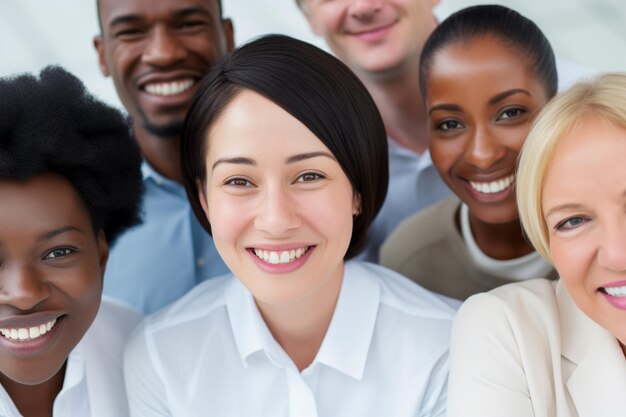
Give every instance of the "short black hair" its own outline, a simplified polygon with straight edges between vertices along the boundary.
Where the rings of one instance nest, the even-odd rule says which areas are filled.
[[[101,35],[103,31],[103,25],[101,19],[100,4],[102,0],[96,0],[96,11],[97,15],[96,15],[99,28]],[[222,0],[214,0],[217,1],[218,7],[219,17],[223,19],[223,11]]]
[[[142,191],[141,158],[138,147],[131,135],[130,122],[121,112],[99,101],[89,94],[80,80],[60,67],[47,67],[40,72],[39,77],[25,74],[0,79],[0,179],[25,180],[40,174],[53,173],[63,176],[73,185],[82,199],[90,216],[95,231],[103,230],[108,243],[112,244],[123,231],[139,222],[139,207]]]
[[[182,136],[181,153],[184,183],[195,214],[208,232],[211,228],[199,202],[197,184],[206,180],[206,138],[212,124],[241,90],[251,90],[271,100],[301,122],[322,141],[335,157],[361,200],[361,213],[354,220],[353,235],[344,259],[349,259],[358,253],[365,243],[367,230],[384,201],[388,184],[388,159],[386,135],[382,119],[374,102],[362,82],[338,59],[311,44],[281,35],[267,35],[242,46],[213,67],[201,83],[186,118]]]
[[[558,79],[554,55],[551,45],[545,36],[535,23],[513,10],[503,6],[495,5],[481,5],[465,8],[451,15],[437,26],[426,42],[422,51],[420,61],[420,85],[422,94],[425,99],[428,73],[433,59],[436,53],[447,45],[458,42],[468,42],[477,37],[492,36],[497,38],[506,44],[524,53],[529,59],[529,66],[542,81],[548,97],[553,97],[558,91]]]

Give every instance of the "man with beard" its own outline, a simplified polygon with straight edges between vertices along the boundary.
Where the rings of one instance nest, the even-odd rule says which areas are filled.
[[[101,33],[93,38],[102,74],[112,77],[118,94],[132,120],[132,130],[144,158],[143,167],[144,187],[142,224],[126,233],[112,250],[106,270],[104,293],[124,301],[145,313],[149,313],[177,299],[198,283],[208,278],[228,272],[214,247],[212,239],[202,228],[192,212],[183,186],[179,152],[181,130],[186,112],[200,80],[212,65],[235,47],[231,20],[222,18],[221,0],[99,0],[97,6]]]

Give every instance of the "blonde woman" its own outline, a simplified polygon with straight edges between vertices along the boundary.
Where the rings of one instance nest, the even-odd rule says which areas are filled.
[[[560,277],[560,281],[534,280],[509,285],[470,298],[459,312],[453,327],[448,416],[508,416],[593,417],[626,415],[626,200],[626,165],[623,160],[626,153],[626,74],[607,74],[591,82],[577,85],[548,104],[537,119],[522,150],[517,177],[517,195],[520,217],[530,240],[538,252],[555,265]]]

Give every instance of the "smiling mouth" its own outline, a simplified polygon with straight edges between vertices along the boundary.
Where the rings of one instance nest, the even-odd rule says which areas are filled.
[[[468,181],[471,187],[476,191],[483,194],[493,194],[501,192],[512,186],[515,180],[515,174],[510,175],[495,181],[487,182],[480,182]]]
[[[153,95],[162,96],[169,96],[173,95],[180,94],[190,89],[196,82],[193,78],[187,78],[180,80],[165,82],[155,83],[151,83],[147,84],[143,87],[146,92]]]
[[[277,264],[288,264],[294,261],[302,256],[310,250],[310,246],[306,246],[300,248],[283,251],[274,251],[254,248],[253,251],[256,256],[261,260],[267,263],[276,265]]]
[[[601,290],[602,291],[609,295],[614,297],[618,297],[623,298],[621,297],[626,297],[626,286],[622,286],[620,287],[602,287]]]
[[[0,334],[6,338],[10,340],[19,341],[28,341],[36,339],[42,336],[47,333],[53,328],[57,321],[57,319],[48,322],[40,325],[27,328],[0,328]]]

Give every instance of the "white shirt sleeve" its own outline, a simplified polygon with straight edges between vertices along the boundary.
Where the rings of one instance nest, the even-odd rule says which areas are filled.
[[[451,340],[450,357],[450,371],[448,393],[448,417],[526,417],[535,415],[529,393],[528,384],[510,319],[502,300],[491,294],[479,294],[467,300],[460,309],[454,321]]]
[[[138,329],[134,332],[125,348],[124,357],[124,375],[129,404],[130,414],[133,417],[171,417],[172,413],[168,410],[166,391],[163,382],[158,374],[149,351],[147,338],[145,334],[144,326],[140,325]]]

